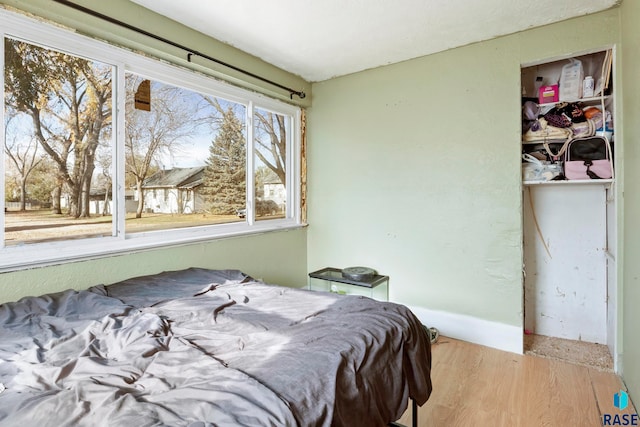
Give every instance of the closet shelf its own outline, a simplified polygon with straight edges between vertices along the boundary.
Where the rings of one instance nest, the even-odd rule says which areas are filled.
[[[594,180],[569,180],[547,181],[523,181],[523,185],[527,186],[536,185],[607,185],[612,183],[615,181],[612,179],[596,179]]]
[[[566,101],[567,102],[579,102],[590,105],[596,105],[604,101],[608,101],[611,97],[611,95],[606,95],[604,96],[598,96],[594,97],[584,98],[577,99],[573,101]],[[553,107],[557,104],[565,101],[563,101],[554,102],[538,104],[540,108],[545,109],[543,108],[549,107],[549,108]]]

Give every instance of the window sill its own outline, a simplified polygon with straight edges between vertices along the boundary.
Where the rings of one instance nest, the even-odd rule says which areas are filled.
[[[129,235],[123,239],[114,237],[99,237],[84,240],[73,248],[67,241],[25,244],[17,246],[6,247],[1,250],[0,273],[8,272],[94,259],[112,256],[123,255],[142,251],[188,245],[223,239],[263,234],[273,232],[296,230],[308,226],[305,224],[295,223],[289,220],[273,220],[266,224],[257,223],[251,226],[245,223],[241,224],[228,224],[210,227],[195,227],[187,229],[173,230],[163,230]],[[173,238],[167,238],[170,232]],[[37,257],[32,256],[37,252]]]

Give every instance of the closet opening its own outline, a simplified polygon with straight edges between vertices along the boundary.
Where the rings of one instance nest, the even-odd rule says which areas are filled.
[[[524,353],[563,360],[599,369],[617,372],[616,314],[617,310],[616,250],[615,147],[617,142],[615,133],[614,48],[607,48],[521,66],[522,104],[522,160],[524,285]]]

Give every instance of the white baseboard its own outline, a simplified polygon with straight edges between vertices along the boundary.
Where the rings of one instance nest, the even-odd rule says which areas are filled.
[[[523,354],[523,331],[522,327],[514,326],[460,314],[445,312],[417,307],[408,306],[411,310],[426,327],[436,327],[441,335],[514,353]]]

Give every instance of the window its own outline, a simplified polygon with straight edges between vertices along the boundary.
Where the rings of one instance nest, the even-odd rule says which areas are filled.
[[[255,116],[254,144],[255,150],[255,171],[256,219],[263,220],[283,216],[286,211],[286,198],[287,176],[286,164],[288,129],[290,129],[289,118],[278,113],[261,109],[256,109]]]
[[[110,190],[112,140],[111,133],[113,67],[102,63],[5,36],[4,42],[5,76],[4,142],[5,162],[5,230],[4,241],[7,246],[32,242],[111,234],[111,219],[103,220],[100,202]]]
[[[160,62],[4,11],[0,18],[4,41],[3,67],[5,84],[3,117],[4,141],[1,198],[3,205],[0,247],[0,269],[241,234],[299,226],[299,146],[300,109],[221,82],[201,74]]]

